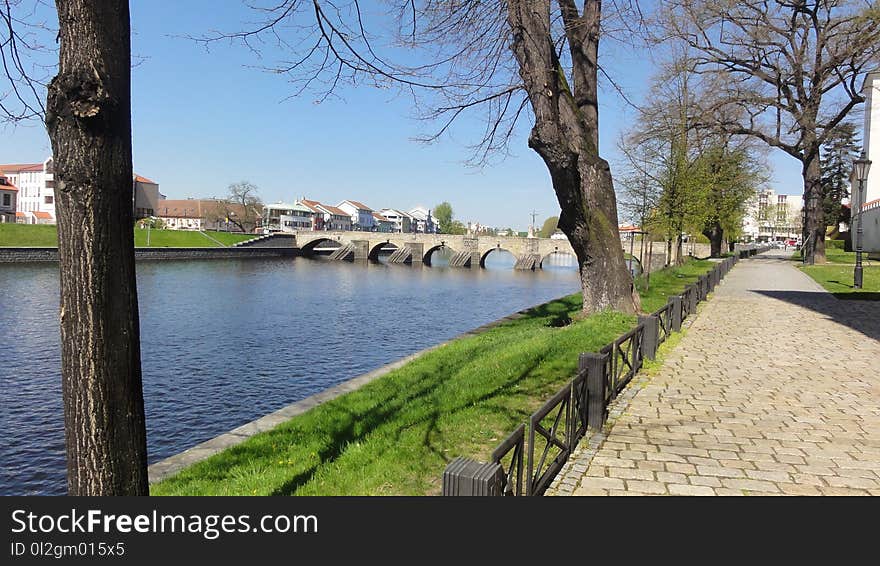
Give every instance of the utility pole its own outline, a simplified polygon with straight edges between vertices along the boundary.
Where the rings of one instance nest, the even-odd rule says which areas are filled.
[[[533,209],[533,210],[530,215],[531,217],[531,224],[534,229],[535,223],[535,219],[538,213]]]

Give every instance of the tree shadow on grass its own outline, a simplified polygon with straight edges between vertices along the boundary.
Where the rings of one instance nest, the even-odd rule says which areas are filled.
[[[822,314],[829,319],[853,329],[872,339],[880,340],[880,297],[880,293],[858,293],[859,297],[851,297],[857,293],[839,293],[846,296],[846,300],[838,300],[834,298],[839,294],[819,292],[781,290],[753,290],[752,292],[806,308]],[[873,296],[874,298],[864,297]]]

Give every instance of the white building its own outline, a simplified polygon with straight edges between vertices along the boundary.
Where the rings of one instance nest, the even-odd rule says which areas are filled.
[[[413,231],[413,218],[407,213],[394,209],[387,208],[379,211],[380,215],[384,217],[393,224],[392,232],[400,233],[408,233]]]
[[[350,200],[344,200],[336,206],[350,215],[351,219],[351,225],[353,230],[366,231],[373,231],[376,225],[372,210],[361,202]]]
[[[757,242],[797,240],[801,239],[803,222],[803,196],[778,194],[770,188],[759,192],[749,204],[747,212],[743,220],[743,236],[746,241]]]
[[[12,223],[16,222],[16,203],[19,190],[4,176],[0,175],[0,223]]]
[[[265,207],[269,224],[267,225],[270,230],[279,230],[283,232],[293,232],[303,230],[313,230],[314,228],[316,214],[310,208],[298,203],[285,203],[279,202]]]
[[[408,212],[409,216],[414,220],[414,231],[420,233],[436,233],[438,226],[431,214],[430,210],[422,206],[417,206]]]
[[[0,170],[10,183],[19,189],[16,208],[16,212],[25,213],[17,216],[25,219],[25,223],[56,223],[53,165],[51,156],[41,163],[21,164],[8,164],[0,165]]]
[[[880,253],[880,71],[868,75],[863,88],[863,93],[866,98],[866,104],[864,117],[863,146],[867,157],[872,163],[865,185],[865,194],[862,221],[863,234],[862,239],[862,250],[876,254]]]
[[[49,157],[41,163],[31,164],[8,164],[0,165],[0,174],[4,175],[10,183],[19,189],[17,206],[18,218],[25,223],[42,223],[55,224],[57,219],[55,204],[53,158]],[[157,183],[139,175],[133,175],[133,196],[132,209],[135,219],[154,215],[161,197]]]

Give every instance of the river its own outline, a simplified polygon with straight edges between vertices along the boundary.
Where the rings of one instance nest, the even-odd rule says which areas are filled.
[[[288,259],[138,262],[137,269],[149,462],[155,462],[312,394],[521,309],[577,291],[579,278],[572,267],[520,272],[512,270],[513,258],[492,252],[487,260],[487,269],[450,269],[437,260],[433,267],[366,263],[331,262],[319,259]],[[66,484],[58,322],[58,269],[56,264],[0,264],[0,288],[3,298],[0,320],[0,495],[65,494]]]

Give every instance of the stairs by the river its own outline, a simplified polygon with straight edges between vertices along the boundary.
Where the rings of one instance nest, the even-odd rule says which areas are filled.
[[[235,244],[231,247],[256,247],[283,248],[296,247],[296,236],[293,234],[282,234],[276,233],[261,236]]]
[[[519,258],[518,258],[515,264],[514,269],[519,270],[533,270],[540,266],[541,260],[541,256],[538,254],[527,254]]]
[[[342,245],[336,250],[329,255],[328,259],[331,260],[341,261],[342,260],[353,259],[355,251],[355,247],[352,243]]]
[[[412,250],[404,246],[394,251],[389,257],[388,260],[389,263],[412,263]]]
[[[471,252],[467,251],[461,251],[456,253],[450,258],[449,263],[449,267],[471,267],[472,256]]]

